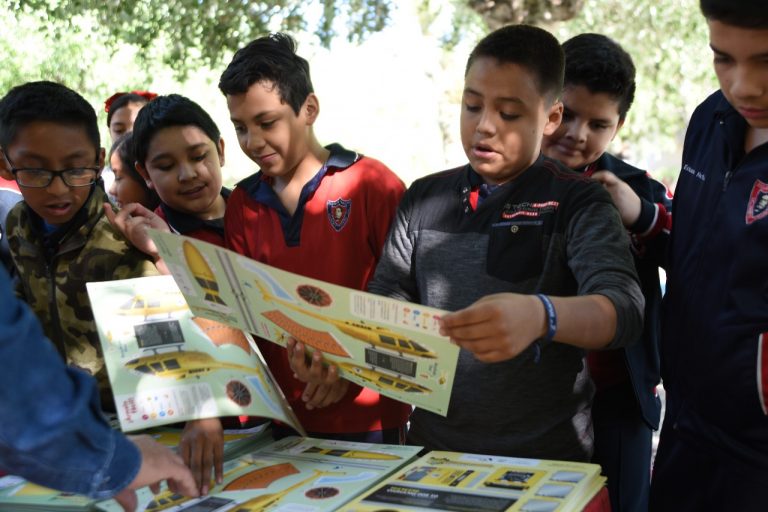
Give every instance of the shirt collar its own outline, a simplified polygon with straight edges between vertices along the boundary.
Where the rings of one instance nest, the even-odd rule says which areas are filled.
[[[160,207],[169,225],[173,230],[183,235],[203,229],[211,229],[220,233],[223,237],[224,231],[223,218],[207,220],[200,219],[192,215],[178,211],[161,202]],[[221,190],[221,195],[226,202],[230,195],[231,190],[223,186]]]

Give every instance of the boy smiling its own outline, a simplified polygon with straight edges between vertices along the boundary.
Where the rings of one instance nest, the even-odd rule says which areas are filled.
[[[380,162],[335,144],[321,146],[312,128],[320,112],[319,100],[313,91],[308,62],[297,54],[295,42],[288,35],[277,33],[253,41],[237,52],[220,79],[219,88],[224,93],[240,147],[260,167],[260,171],[237,184],[228,203],[225,220],[226,246],[243,255],[288,271],[355,289],[363,289],[372,276],[404,186],[394,173]],[[264,356],[302,424],[311,436],[363,441],[398,443],[403,439],[410,406],[339,379],[336,367],[325,368],[319,350],[314,353],[311,364],[306,363],[303,345],[290,343],[288,351],[272,343],[259,342]],[[274,431],[278,437],[290,434],[289,429],[277,426]]]

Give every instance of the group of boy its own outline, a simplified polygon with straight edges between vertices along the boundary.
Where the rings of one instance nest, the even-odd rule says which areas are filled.
[[[545,30],[521,25],[501,28],[481,40],[468,57],[461,109],[461,139],[469,164],[417,180],[408,190],[384,164],[334,144],[322,147],[312,131],[320,110],[306,61],[297,55],[293,39],[278,33],[256,40],[237,52],[219,81],[241,148],[261,169],[229,191],[221,187],[225,145],[209,116],[192,101],[177,95],[157,97],[138,112],[132,140],[137,170],[162,200],[155,213],[133,205],[114,213],[97,181],[103,161],[93,110],[74,91],[46,82],[17,86],[0,101],[0,174],[19,183],[25,201],[9,215],[8,234],[23,293],[68,364],[104,375],[83,283],[156,273],[163,266],[145,235],[146,226],[168,226],[175,232],[211,241],[268,264],[314,278],[452,311],[441,318],[441,332],[462,348],[447,418],[415,409],[339,378],[338,369],[293,340],[287,350],[266,342],[259,344],[287,398],[311,436],[394,443],[406,440],[429,448],[514,456],[601,462],[607,475],[614,510],[647,510],[652,430],[658,427],[659,323],[668,406],[651,494],[651,510],[695,510],[718,505],[754,511],[764,502],[768,460],[768,308],[758,271],[768,214],[768,178],[765,165],[768,135],[768,18],[752,3],[702,0],[721,89],[698,109],[688,131],[671,235],[671,201],[663,186],[604,151],[625,120],[634,95],[634,68],[628,55],[610,39],[590,33],[562,45]],[[187,423],[180,449],[201,493],[208,492],[211,472],[221,481],[221,421],[214,419]],[[667,266],[668,294],[661,318],[658,266]],[[114,407],[102,378],[102,407]],[[705,491],[697,502],[689,491],[694,487]],[[277,436],[290,433],[278,424]]]

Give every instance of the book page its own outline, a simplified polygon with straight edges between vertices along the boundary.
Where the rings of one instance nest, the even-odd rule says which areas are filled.
[[[171,276],[156,276],[115,281],[87,283],[87,288],[114,396],[120,426],[123,431],[133,431],[161,425],[203,418],[246,415],[277,419],[304,433],[253,343],[241,330],[193,314]]]
[[[432,451],[396,473],[379,485],[367,491],[360,497],[339,510],[346,512],[367,512],[390,510],[418,512],[434,510],[456,512],[500,512],[504,511],[549,512],[581,511],[591,498],[599,492],[606,479],[600,476],[600,465],[561,461],[478,455],[455,452]]]
[[[235,327],[284,346],[288,338],[293,337],[311,349],[321,350],[327,360],[336,364],[342,377],[390,397],[441,415],[447,415],[459,349],[439,333],[438,320],[443,311],[343,287],[276,269],[217,246],[186,237],[149,230],[159,252],[195,314]]]

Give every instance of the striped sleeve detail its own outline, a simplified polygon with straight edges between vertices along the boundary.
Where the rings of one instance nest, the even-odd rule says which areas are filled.
[[[639,240],[647,240],[652,238],[661,233],[669,234],[672,223],[672,217],[671,213],[667,211],[666,207],[660,203],[655,203],[653,206],[653,216],[648,228],[640,233],[635,233]]]

